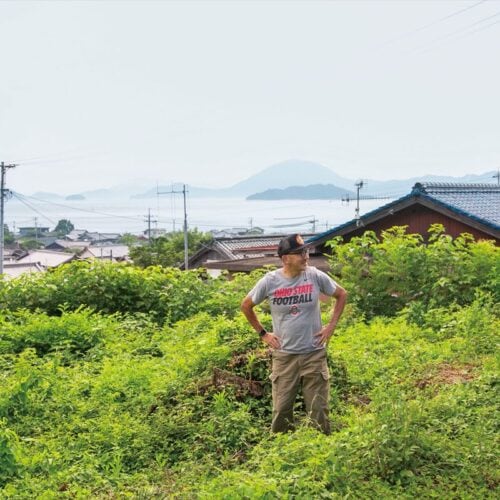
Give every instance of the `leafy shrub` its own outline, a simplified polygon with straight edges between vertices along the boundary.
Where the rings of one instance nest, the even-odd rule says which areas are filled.
[[[151,267],[141,269],[130,265],[81,261],[77,261],[51,270],[46,273],[26,274],[16,279],[0,281],[0,291],[1,309],[8,311],[26,309],[31,311],[40,310],[50,315],[60,315],[62,310],[76,311],[83,307],[106,314],[123,313],[140,313],[148,315],[158,323],[173,324],[180,320],[188,318],[203,310],[215,315],[223,314],[232,317],[238,312],[240,302],[263,272],[258,271],[249,275],[236,275],[232,281],[227,282],[225,277],[214,279],[209,277],[201,270],[194,270],[186,272],[173,268]]]
[[[48,352],[66,352],[71,355],[82,354],[102,340],[109,324],[109,320],[92,314],[90,310],[82,310],[72,313],[64,313],[59,317],[50,317],[43,313],[36,314],[26,311],[22,311],[6,316],[0,316],[0,333],[2,340],[0,351],[18,353],[27,348],[34,348],[40,357]]]
[[[339,239],[332,240],[330,244],[332,251],[331,262],[334,272],[340,273],[342,283],[350,291],[350,300],[367,319],[378,315],[393,316],[411,303],[421,304],[424,309],[449,306],[453,304],[465,305],[473,301],[474,290],[490,291],[498,302],[500,292],[498,276],[500,272],[499,250],[492,241],[483,241],[475,242],[470,235],[464,234],[454,239],[445,234],[442,226],[435,224],[429,228],[429,240],[426,245],[419,234],[405,234],[405,227],[395,227],[383,232],[380,241],[372,231],[365,232],[364,236],[353,238],[349,243],[341,244]]]
[[[19,465],[16,455],[16,448],[18,441],[18,437],[15,432],[8,428],[4,420],[0,418],[0,486],[4,486],[8,479],[9,479],[17,473]]]

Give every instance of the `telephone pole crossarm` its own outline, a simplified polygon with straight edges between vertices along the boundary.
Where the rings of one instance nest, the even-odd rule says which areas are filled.
[[[187,185],[183,183],[183,187],[182,191],[177,191],[173,190],[165,192],[158,192],[157,190],[157,195],[164,194],[183,194],[184,221],[183,229],[184,235],[184,269],[188,271],[188,231],[187,212],[186,199],[187,189]]]

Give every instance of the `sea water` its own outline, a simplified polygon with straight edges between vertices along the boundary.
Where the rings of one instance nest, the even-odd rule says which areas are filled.
[[[5,204],[5,222],[11,231],[17,231],[19,227],[48,227],[52,230],[60,219],[69,219],[77,229],[85,229],[92,232],[106,232],[139,234],[147,229],[149,218],[152,229],[181,230],[184,222],[183,196],[170,196],[145,199],[73,200],[44,201],[38,198],[28,197],[20,199],[14,198]],[[259,227],[267,233],[321,232],[352,220],[355,216],[356,201],[346,202],[339,200],[249,200],[237,198],[188,198],[186,204],[188,227],[206,231],[212,230],[221,231],[233,228],[249,229]],[[390,201],[391,200],[360,200],[360,214],[362,215]]]

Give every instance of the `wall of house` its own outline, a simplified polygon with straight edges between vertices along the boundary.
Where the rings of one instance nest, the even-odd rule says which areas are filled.
[[[426,239],[428,235],[427,231],[430,225],[437,223],[442,224],[445,228],[447,234],[456,237],[462,233],[466,232],[472,234],[477,239],[492,239],[491,236],[462,222],[458,221],[424,206],[418,205],[414,205],[399,212],[393,216],[387,217],[373,224],[373,229],[379,234],[381,230],[389,228],[395,225],[408,225],[408,231],[411,233],[419,233]]]
[[[348,241],[353,237],[362,235],[365,231],[370,230],[374,231],[378,236],[384,230],[388,229],[394,226],[408,226],[408,232],[421,234],[426,240],[428,236],[427,232],[430,225],[436,223],[442,224],[445,228],[447,234],[456,237],[462,233],[466,232],[472,234],[476,240],[481,239],[495,239],[490,235],[471,227],[462,222],[453,219],[424,206],[420,205],[413,205],[396,213],[393,215],[389,215],[373,223],[366,225],[355,230],[344,236],[344,241]],[[496,240],[498,245],[500,241]]]

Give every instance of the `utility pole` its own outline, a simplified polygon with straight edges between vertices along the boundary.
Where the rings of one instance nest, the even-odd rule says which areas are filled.
[[[312,223],[312,233],[315,233],[316,231],[316,222],[319,222],[318,219],[315,218],[313,214],[313,218],[310,222]]]
[[[364,185],[364,180],[360,180],[355,183],[355,185],[357,189],[357,202],[355,212],[356,226],[360,226],[361,225],[360,214],[359,216],[360,210],[359,204],[360,198],[360,189],[362,189]]]
[[[151,210],[149,207],[148,212],[147,219],[144,221],[148,223],[148,232],[147,230],[148,238],[148,243],[151,244],[151,224],[152,222],[156,223],[158,221],[156,220],[152,220],[151,217]]]
[[[496,178],[497,180],[497,186],[500,186],[500,170],[499,168],[496,174],[492,176],[492,178]]]
[[[1,170],[0,175],[0,275],[3,274],[4,252],[4,207],[6,191],[5,188],[5,177],[7,169],[16,167],[15,163],[6,165],[3,161],[0,165]]]
[[[184,219],[184,225],[183,229],[184,233],[184,269],[188,271],[188,231],[187,212],[186,203],[187,185],[183,183],[183,187],[182,191],[178,191],[172,190],[168,192],[157,192],[158,195],[163,194],[183,194]]]

